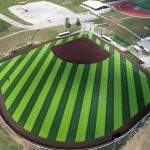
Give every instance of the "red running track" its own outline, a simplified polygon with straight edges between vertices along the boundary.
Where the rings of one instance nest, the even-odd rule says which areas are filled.
[[[136,10],[134,7],[130,6],[127,5],[126,2],[132,2],[136,0],[128,0],[124,2],[120,2],[113,5],[114,8],[118,11],[125,14],[132,16],[140,17],[144,17],[149,18],[150,17],[150,13],[146,12],[142,10]]]

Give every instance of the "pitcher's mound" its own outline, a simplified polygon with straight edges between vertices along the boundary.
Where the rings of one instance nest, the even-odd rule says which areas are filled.
[[[78,39],[62,44],[63,45],[59,45],[52,47],[52,49],[53,53],[59,58],[65,61],[77,64],[88,64],[97,63],[102,61],[106,59],[110,56],[110,53],[93,42],[89,39],[85,37],[83,37]]]

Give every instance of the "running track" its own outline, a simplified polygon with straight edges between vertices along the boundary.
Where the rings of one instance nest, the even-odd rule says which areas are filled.
[[[135,8],[127,5],[125,4],[127,3],[121,2],[117,3],[112,6],[118,11],[124,14],[126,14],[130,16],[140,17],[145,18],[149,18],[150,17],[150,13],[140,10],[133,9]],[[131,0],[127,0],[126,2],[131,2]]]

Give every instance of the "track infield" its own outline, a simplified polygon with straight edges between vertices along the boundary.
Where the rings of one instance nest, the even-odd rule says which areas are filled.
[[[130,3],[133,4],[131,3],[136,2],[136,0],[127,0],[123,2],[119,2],[113,5],[114,9],[115,9],[121,13],[131,16],[139,17],[144,18],[150,18],[150,12],[149,10],[145,10],[141,8],[140,9],[140,5],[138,6],[130,5]]]
[[[107,51],[110,55],[107,59],[93,64],[77,64],[66,62],[55,56],[52,50],[53,47],[62,45],[68,42],[77,40],[84,35],[84,31],[78,34],[62,39],[55,40],[32,50],[24,54],[19,55],[0,64],[0,86],[1,90],[0,101],[1,102],[0,109],[2,117],[11,128],[15,131],[31,141],[50,147],[61,148],[84,148],[97,146],[106,142],[110,141],[131,129],[150,109],[150,79],[147,74],[142,71],[139,66],[132,63],[122,54],[112,46],[101,40],[91,33],[88,34],[88,38],[102,49]]]

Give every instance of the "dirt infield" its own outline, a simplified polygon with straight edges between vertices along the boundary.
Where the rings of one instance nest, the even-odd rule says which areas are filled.
[[[114,6],[114,10],[115,9],[120,12],[127,15],[132,16],[144,18],[150,18],[150,13],[143,11],[145,10],[136,9],[135,7],[129,6],[126,4],[129,2],[133,2],[133,0],[128,0],[125,2],[121,2],[114,4],[113,8]]]
[[[59,45],[52,47],[52,50],[55,55],[59,58],[65,61],[77,64],[89,64],[96,63],[102,61],[106,59],[110,56],[110,53],[109,53],[105,50],[87,38],[86,37],[82,37],[82,38],[77,39],[70,42],[64,43],[66,44]]]

